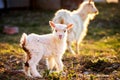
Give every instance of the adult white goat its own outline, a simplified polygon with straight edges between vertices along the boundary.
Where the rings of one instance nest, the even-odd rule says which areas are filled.
[[[71,46],[72,42],[75,42],[76,48],[76,53],[80,53],[79,52],[79,45],[85,36],[86,36],[88,24],[89,24],[90,20],[94,19],[95,15],[98,14],[98,11],[96,7],[95,6],[93,1],[89,0],[90,1],[84,1],[77,10],[72,11],[72,12],[68,10],[62,9],[58,10],[55,14],[54,18],[51,20],[55,23],[67,24],[72,23],[74,27],[68,31],[68,37],[67,39],[68,49],[71,53],[75,54],[75,53],[72,49]]]
[[[23,49],[27,54],[24,66],[24,70],[26,75],[33,77],[41,77],[41,76],[37,70],[36,67],[38,63],[41,59],[42,57],[46,58],[48,59],[46,59],[48,63],[47,64],[48,69],[52,70],[55,66],[58,72],[63,70],[63,68],[62,57],[66,49],[67,32],[71,27],[72,29],[72,24],[67,25],[63,24],[54,24],[51,20],[49,23],[53,30],[53,33],[48,34],[44,35],[31,34],[27,35],[24,32],[23,34],[20,41],[20,44]]]

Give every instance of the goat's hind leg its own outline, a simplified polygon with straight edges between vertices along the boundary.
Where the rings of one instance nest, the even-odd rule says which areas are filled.
[[[23,67],[25,75],[30,76],[28,77],[32,77],[31,73],[30,72],[30,67],[28,62],[30,59],[30,54],[27,54],[25,57],[25,64],[24,62]]]
[[[28,77],[32,77],[32,76],[30,72],[30,68],[28,62],[25,62],[24,65],[23,69],[24,67],[24,71],[25,75],[30,76]]]
[[[74,55],[76,54],[73,50],[71,46],[72,45],[70,41],[67,41],[67,45],[68,51]]]
[[[39,56],[34,54],[30,57],[32,58],[29,60],[30,71],[33,77],[41,77],[41,76],[37,70],[37,65],[40,60],[41,60],[42,56],[43,55],[40,56],[39,54]]]
[[[76,53],[79,54],[79,43],[75,43],[76,49]]]

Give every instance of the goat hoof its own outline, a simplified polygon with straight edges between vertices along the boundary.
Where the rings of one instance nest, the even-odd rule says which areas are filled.
[[[35,78],[41,78],[43,77],[39,74],[37,74],[32,76]]]

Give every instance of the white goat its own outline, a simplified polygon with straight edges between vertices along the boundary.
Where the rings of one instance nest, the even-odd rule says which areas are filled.
[[[54,18],[51,20],[55,23],[68,24],[70,23],[73,24],[73,28],[68,31],[68,36],[67,41],[68,49],[71,53],[75,54],[75,53],[72,49],[71,46],[72,42],[75,42],[76,48],[76,53],[80,53],[79,52],[79,45],[83,39],[86,35],[87,31],[87,27],[91,19],[92,20],[95,16],[97,13],[98,15],[98,11],[94,4],[94,2],[90,1],[84,1],[77,10],[72,11],[72,12],[68,10],[62,9],[57,11],[55,14]]]
[[[45,60],[49,60],[45,62],[48,62],[47,66],[51,71],[55,66],[58,72],[63,70],[63,68],[62,57],[66,49],[67,32],[68,29],[72,28],[72,24],[67,25],[61,24],[54,24],[51,20],[49,23],[53,30],[53,33],[44,35],[40,35],[34,34],[26,35],[24,32],[23,34],[20,41],[20,44],[23,49],[27,54],[26,59],[24,66],[24,70],[26,75],[33,77],[41,77],[41,76],[38,72],[36,68],[36,67],[38,63],[41,59],[43,57],[48,59]]]

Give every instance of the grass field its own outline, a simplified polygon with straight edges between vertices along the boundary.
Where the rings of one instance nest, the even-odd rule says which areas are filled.
[[[80,46],[80,52],[77,57],[72,56],[69,52],[66,52],[63,58],[63,62],[65,66],[64,71],[67,74],[59,74],[55,73],[49,74],[49,70],[46,70],[44,60],[41,61],[38,67],[38,69],[43,76],[44,77],[40,79],[36,78],[33,80],[120,80],[120,5],[118,4],[111,4],[97,3],[96,5],[99,11],[100,12],[98,16],[96,16],[95,20],[91,21],[91,22],[88,28],[88,32],[87,35]],[[2,14],[1,13],[0,20],[0,80],[32,80],[34,79],[25,76],[20,70],[22,69],[22,65],[24,56],[24,51],[20,48],[19,43],[20,38],[23,32],[27,33],[27,34],[31,33],[44,34],[52,32],[49,26],[48,21],[51,20],[54,15],[55,11],[31,11],[27,10],[17,11],[13,10],[15,11],[8,11]],[[11,35],[9,35],[2,33],[3,25],[5,25],[18,26],[20,30],[19,34]],[[74,49],[74,44],[73,47]]]

